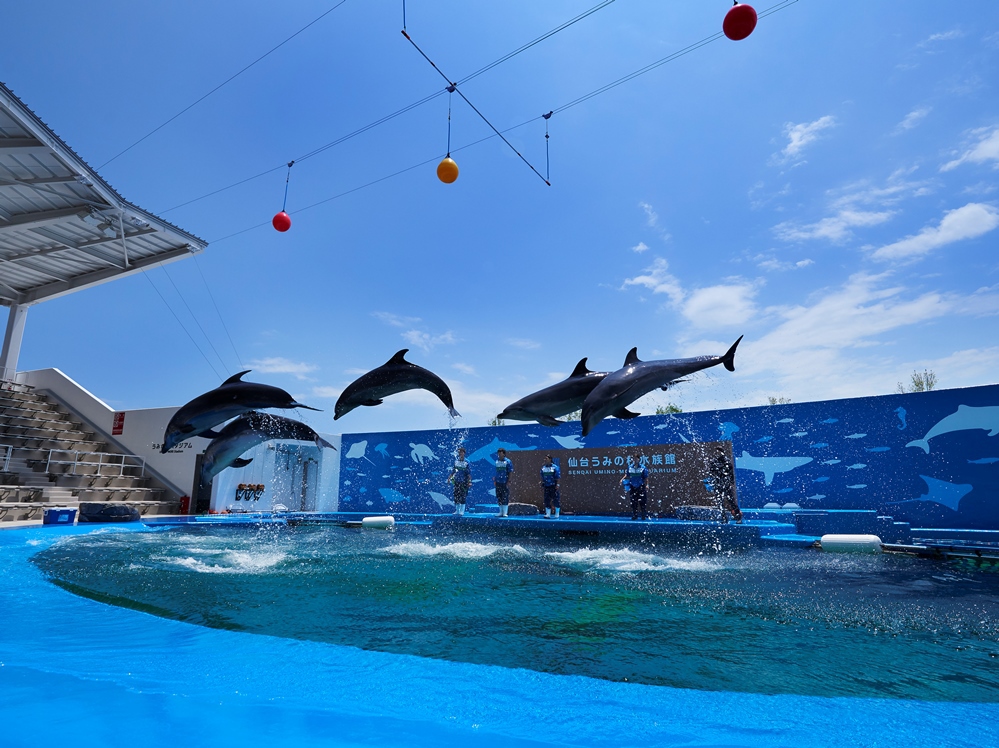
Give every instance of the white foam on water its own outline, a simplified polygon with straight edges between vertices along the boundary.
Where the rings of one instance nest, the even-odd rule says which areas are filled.
[[[716,561],[699,558],[669,558],[634,551],[627,549],[615,549],[605,548],[593,549],[588,548],[570,552],[548,552],[544,555],[555,563],[597,571],[628,572],[676,570],[698,572],[713,572],[724,568]]]
[[[26,541],[26,544],[30,546],[37,546],[39,545],[44,541],[36,539],[34,539]]]
[[[259,573],[277,565],[287,558],[287,554],[282,552],[274,552],[254,553],[246,551],[230,551],[220,560],[224,563],[208,563],[192,556],[178,557],[160,557],[153,559],[201,573],[241,574],[246,573]]]
[[[448,556],[465,559],[474,559],[485,558],[498,554],[528,555],[528,551],[519,545],[510,546],[462,542],[438,545],[420,542],[407,542],[390,546],[384,549],[387,553],[399,556],[414,557],[421,557]]]

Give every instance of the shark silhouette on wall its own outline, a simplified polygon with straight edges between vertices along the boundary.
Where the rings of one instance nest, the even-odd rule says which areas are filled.
[[[781,457],[757,457],[750,455],[747,451],[743,451],[742,456],[735,458],[736,468],[763,472],[766,485],[770,485],[775,474],[791,471],[813,461],[812,457],[787,456]]]

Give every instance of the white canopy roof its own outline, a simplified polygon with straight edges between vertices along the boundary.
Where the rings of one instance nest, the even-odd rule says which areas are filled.
[[[178,260],[203,250],[208,243],[128,202],[111,187],[3,84],[0,82],[0,305],[29,305],[122,277],[148,268]]]

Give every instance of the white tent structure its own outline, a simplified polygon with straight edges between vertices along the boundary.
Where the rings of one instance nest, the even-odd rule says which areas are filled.
[[[0,82],[0,304],[10,307],[0,360],[0,381],[14,379],[28,306],[178,260],[203,250],[208,243],[125,200],[111,187],[12,92]]]

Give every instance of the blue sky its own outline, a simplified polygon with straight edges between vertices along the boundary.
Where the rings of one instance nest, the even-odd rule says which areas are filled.
[[[31,307],[19,369],[57,366],[118,409],[179,405],[242,367],[326,412],[301,414],[319,430],[351,432],[447,426],[447,412],[428,392],[406,393],[333,422],[332,406],[342,387],[401,348],[450,383],[463,425],[480,425],[510,402],[566,375],[583,355],[595,370],[615,370],[633,345],[643,359],[722,353],[742,334],[734,374],[713,368],[668,395],[686,410],[765,404],[769,395],[801,401],[889,393],[915,369],[932,368],[944,388],[994,383],[999,362],[999,192],[999,6],[986,3],[800,1],[766,18],[746,41],[718,40],[550,119],[551,188],[496,138],[458,151],[491,132],[457,96],[452,103],[452,148],[462,174],[452,186],[437,182],[434,165],[447,148],[446,95],[294,166],[288,204],[295,225],[284,235],[265,225],[282,205],[285,173],[281,170],[173,211],[174,206],[296,158],[443,88],[441,80],[401,35],[401,2],[351,0],[149,139],[98,171],[128,199],[211,242],[202,256],[151,272]],[[24,3],[6,9],[0,78],[94,167],[99,165],[331,7],[335,2],[259,3],[130,2]],[[538,116],[719,31],[728,2],[618,1],[461,87],[500,130],[536,118],[506,136],[536,167],[545,171],[544,123]],[[458,80],[598,3],[585,2],[411,2],[406,9],[409,34],[449,76]],[[202,355],[150,285],[153,280],[207,356]],[[236,349],[223,329],[200,275],[209,283]],[[427,160],[431,163],[362,189],[354,189]],[[651,413],[655,397],[637,404]]]

